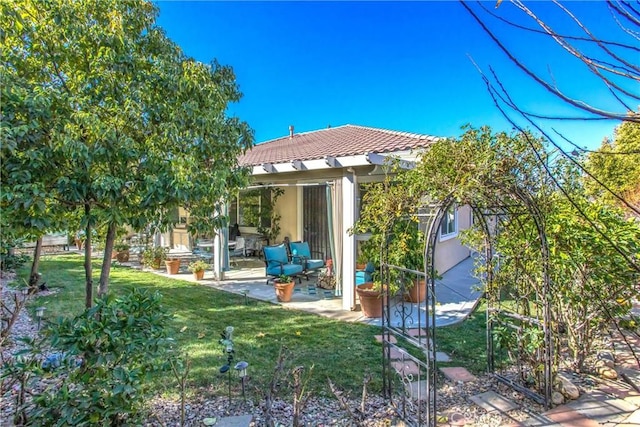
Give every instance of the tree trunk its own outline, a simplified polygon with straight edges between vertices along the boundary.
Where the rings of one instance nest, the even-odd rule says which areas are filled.
[[[39,276],[38,272],[39,268],[39,264],[42,248],[43,237],[41,235],[36,242],[36,245],[34,250],[33,257],[29,279],[29,285],[28,283],[29,288],[33,288],[35,288],[38,286]],[[29,291],[34,293],[36,292],[32,289]]]
[[[86,233],[85,240],[85,258],[84,262],[85,274],[85,308],[91,308],[93,300],[92,266],[91,261],[92,250],[91,249],[92,244],[91,241],[91,223],[89,219],[91,208],[87,202],[84,207],[85,209],[85,215],[87,222],[85,233]]]
[[[116,223],[111,222],[108,227],[106,239],[103,259],[99,285],[98,290],[98,295],[101,296],[106,295],[108,291],[109,278],[111,266],[113,249],[116,236]]]

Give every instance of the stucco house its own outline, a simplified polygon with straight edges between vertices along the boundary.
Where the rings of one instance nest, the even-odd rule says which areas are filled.
[[[359,242],[368,239],[366,235],[350,235],[349,230],[358,218],[362,193],[367,183],[383,180],[385,162],[388,156],[398,157],[410,167],[418,152],[436,141],[437,137],[354,125],[345,125],[296,134],[292,125],[287,136],[258,144],[239,158],[240,165],[251,168],[253,182],[229,207],[230,224],[239,224],[241,234],[248,239],[248,250],[257,250],[266,243],[257,233],[260,225],[252,215],[268,203],[274,188],[279,188],[279,197],[272,207],[279,217],[279,234],[269,243],[282,242],[286,237],[292,241],[301,240],[309,242],[312,250],[322,253],[325,259],[332,259],[339,284],[336,293],[342,296],[342,308],[349,311],[355,307],[355,268]],[[459,230],[469,227],[472,221],[470,209],[462,207],[449,212],[442,226],[437,248],[436,265],[438,272],[443,273],[469,256],[469,250],[456,239]],[[212,241],[214,275],[224,280],[228,264],[228,230],[221,230]],[[188,239],[178,226],[171,239],[174,245],[190,246]]]

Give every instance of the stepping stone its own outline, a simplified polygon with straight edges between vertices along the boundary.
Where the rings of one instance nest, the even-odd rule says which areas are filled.
[[[392,347],[391,349],[390,347],[390,359],[403,359],[406,357],[407,353],[402,352],[396,348]]]
[[[447,378],[452,381],[457,382],[459,381],[464,382],[472,381],[477,378],[464,368],[460,367],[441,367],[440,370],[445,376]]]
[[[442,352],[436,352],[436,362],[450,362],[451,360],[451,359],[446,353]],[[429,356],[431,359],[431,354],[429,351]]]
[[[427,386],[428,380],[421,380],[419,381],[411,381],[405,384],[405,389],[407,394],[410,399],[417,401],[426,401],[427,397]]]
[[[634,405],[621,399],[613,398],[602,392],[597,391],[585,395],[579,399],[568,403],[564,405],[586,417],[596,421],[602,424],[607,423],[619,423],[631,413],[637,409]]]
[[[565,405],[561,405],[548,411],[543,414],[546,418],[562,426],[589,427],[597,427],[601,425],[597,422],[592,420],[573,410]]]
[[[420,374],[420,370],[417,364],[409,359],[405,361],[396,361],[392,362],[392,365],[396,371],[400,374],[404,376],[411,375],[416,375],[416,376]]]
[[[243,416],[238,416],[224,417],[219,419],[215,425],[215,427],[249,427],[253,420],[253,415],[241,415]]]
[[[395,344],[397,343],[397,340],[395,336],[394,335],[390,335],[389,337],[389,341],[388,342]],[[383,341],[383,336],[381,335],[375,335],[374,338],[375,338],[377,342],[382,343]]]
[[[489,391],[487,392],[472,396],[470,398],[471,401],[484,409],[488,412],[498,411],[503,412],[507,412],[514,409],[519,408],[516,404],[510,400],[493,391]]]

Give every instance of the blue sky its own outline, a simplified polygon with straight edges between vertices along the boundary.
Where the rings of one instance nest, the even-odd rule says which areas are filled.
[[[479,73],[470,58],[486,73],[492,65],[518,104],[523,108],[545,114],[564,113],[578,114],[534,84],[508,60],[458,2],[208,2],[160,1],[158,23],[186,54],[204,62],[217,61],[233,67],[244,99],[229,107],[229,112],[248,122],[255,131],[256,143],[287,135],[289,125],[295,125],[295,132],[304,132],[347,123],[441,136],[458,136],[462,124],[489,125],[496,130],[512,129],[493,104]],[[528,64],[547,77],[551,75],[568,94],[606,106],[611,101],[604,88],[583,72],[583,67],[552,43],[545,43],[518,30],[499,28],[500,37]],[[596,148],[605,136],[610,135],[616,123],[610,122],[554,122],[544,128],[549,132],[551,125],[582,147]],[[603,2],[569,2],[569,6],[600,34],[613,34],[606,20],[600,19],[607,10]],[[551,23],[569,31],[566,20],[562,20],[550,3],[530,3]],[[505,1],[496,12],[504,16],[516,16],[514,6]],[[495,2],[484,3],[493,11]]]

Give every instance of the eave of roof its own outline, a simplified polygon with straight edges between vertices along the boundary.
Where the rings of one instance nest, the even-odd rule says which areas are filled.
[[[414,150],[427,147],[439,138],[433,136],[387,130],[383,129],[352,125],[345,125],[336,127],[295,134],[291,137],[284,137],[258,144],[238,159],[241,166],[253,166],[254,173],[260,169],[270,169],[269,172],[279,172],[300,170],[304,167],[316,169],[322,164],[322,168],[338,166],[327,164],[327,159],[342,159],[341,165],[345,167],[356,165],[348,163],[353,161],[360,165],[364,160],[370,164],[366,157],[367,153],[391,153]],[[278,169],[263,165],[287,165]]]

